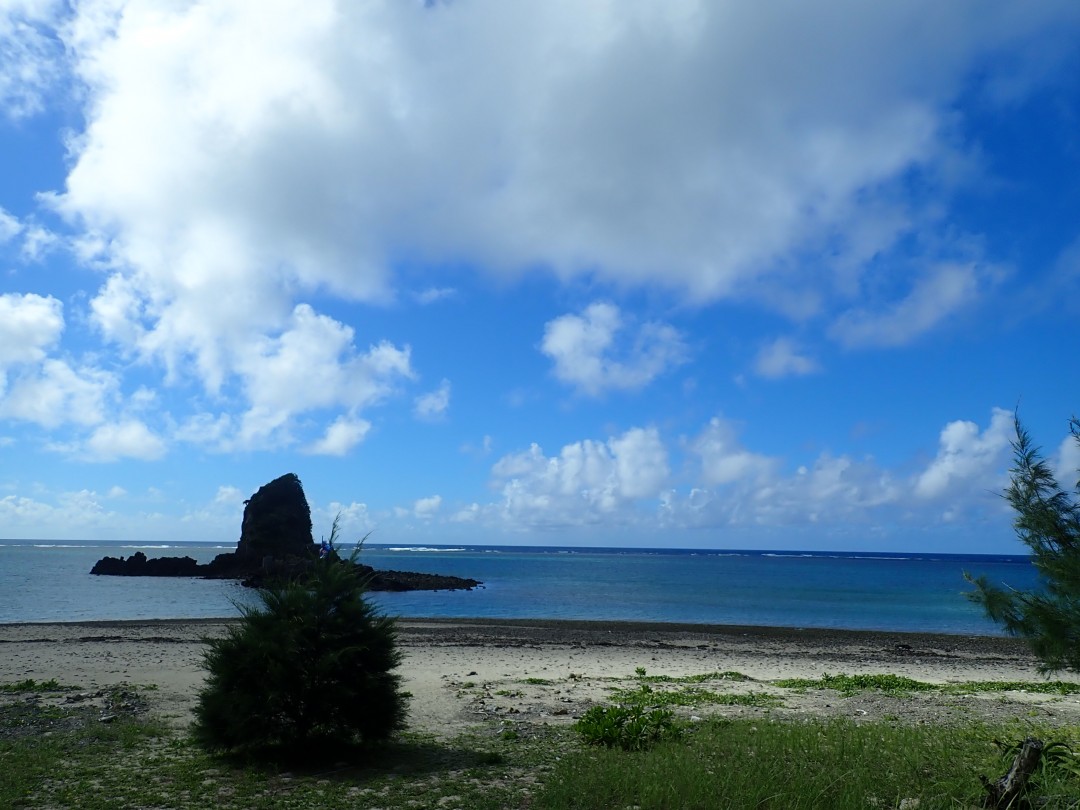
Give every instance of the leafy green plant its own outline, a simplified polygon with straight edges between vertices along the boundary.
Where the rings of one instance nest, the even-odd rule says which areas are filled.
[[[1043,745],[1038,767],[1034,775],[1037,781],[1044,782],[1052,775],[1066,775],[1074,779],[1080,780],[1080,753],[1068,741],[1058,740]],[[1021,748],[1023,741],[1005,742],[995,739],[994,742],[1001,752],[1003,764],[1010,765]]]
[[[642,683],[637,689],[614,690],[611,694],[611,699],[622,704],[644,707],[718,705],[758,707],[769,708],[781,705],[781,701],[776,697],[763,693],[730,694],[714,692],[710,690],[685,686],[678,689],[654,689],[647,683]]]
[[[1020,540],[1031,549],[1033,563],[1040,575],[1040,587],[1034,590],[1026,591],[993,585],[983,576],[964,575],[976,588],[968,597],[982,606],[989,617],[1002,625],[1007,632],[1027,639],[1044,672],[1067,670],[1080,673],[1080,481],[1076,482],[1073,494],[1063,490],[1050,466],[1016,415],[1014,419],[1015,437],[1013,441],[1014,463],[1005,496],[1015,513],[1014,528]],[[1070,434],[1080,446],[1080,418],[1070,419]]]
[[[645,750],[660,740],[676,738],[679,733],[671,711],[660,709],[647,711],[641,706],[616,706],[602,707],[598,706],[588,710],[573,726],[589,744],[632,751]]]
[[[379,614],[367,600],[365,583],[353,561],[327,559],[313,560],[309,575],[297,581],[276,583],[259,590],[259,605],[241,608],[242,620],[222,638],[209,640],[204,662],[208,677],[195,710],[194,737],[206,750],[280,750],[284,753],[314,754],[325,743],[369,743],[385,739],[403,724],[407,698],[400,688],[400,677],[392,672],[400,663],[393,620]],[[331,539],[336,538],[336,520]]]
[[[903,694],[913,692],[934,691],[941,688],[937,685],[893,674],[863,674],[849,675],[845,674],[831,675],[826,673],[819,679],[791,678],[774,681],[775,685],[784,688],[802,688],[833,689],[848,697],[861,691],[875,690],[893,694]]]

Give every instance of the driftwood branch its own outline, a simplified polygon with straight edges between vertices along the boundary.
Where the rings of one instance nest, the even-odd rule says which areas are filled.
[[[1042,741],[1032,736],[1023,741],[1008,772],[997,780],[992,781],[982,777],[988,794],[983,806],[995,810],[1017,810],[1028,806],[1024,793],[1029,779],[1038,766],[1044,746]]]

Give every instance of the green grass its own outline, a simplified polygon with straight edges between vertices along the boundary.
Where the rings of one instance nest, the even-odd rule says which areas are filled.
[[[174,729],[134,717],[121,717],[110,723],[101,723],[98,710],[18,705],[18,712],[0,711],[0,808],[64,807],[103,810],[152,807],[191,810],[212,807],[233,810],[244,808],[318,808],[430,807],[492,809],[526,806],[540,779],[573,736],[569,729],[489,728],[448,742],[417,733],[401,735],[393,744],[374,750],[330,750],[305,768],[208,755]],[[53,723],[66,714],[71,723]]]
[[[875,690],[888,693],[901,694],[924,691],[937,691],[941,688],[936,685],[901,676],[889,674],[832,675],[826,674],[819,679],[792,678],[775,681],[775,685],[783,688],[806,689],[833,689],[845,695],[849,695],[868,690]]]
[[[644,667],[636,667],[634,680],[638,685],[634,688],[612,689],[610,697],[615,703],[637,708],[694,707],[709,705],[744,706],[762,708],[780,707],[782,703],[778,697],[761,693],[735,694],[718,693],[707,689],[696,688],[690,685],[717,682],[742,682],[753,681],[750,677],[736,671],[711,672],[682,676],[648,675]],[[652,684],[659,684],[684,687],[677,689],[654,689]]]
[[[529,677],[523,679],[521,683],[532,685],[553,685],[554,681],[548,679],[536,677]]]
[[[1080,749],[1080,727],[1049,729],[1028,724],[923,726],[842,719],[779,721],[771,717],[708,720],[680,725],[678,740],[661,741],[645,752],[591,747],[569,727],[491,721],[477,726],[476,732],[447,741],[419,734],[401,735],[392,745],[373,751],[327,751],[305,769],[210,756],[191,744],[181,732],[136,715],[101,724],[98,709],[40,705],[20,699],[0,712],[0,808],[62,807],[117,810],[152,807],[179,810],[261,808],[405,808],[573,810],[612,808],[897,808],[903,799],[919,799],[918,810],[978,806],[983,792],[978,776],[999,777],[1009,768],[1009,745],[1033,734],[1056,746],[1058,757],[1038,774],[1037,792],[1049,809],[1069,807],[1080,792],[1080,772],[1074,752]],[[639,683],[625,692],[629,701],[686,700],[750,700],[754,695],[718,695],[682,679]],[[980,691],[1052,689],[1048,684],[979,682]],[[869,689],[910,683],[878,680],[836,682]]]
[[[796,689],[832,689],[847,697],[864,691],[873,690],[891,694],[909,694],[915,692],[934,692],[952,694],[968,694],[985,692],[1021,691],[1043,694],[1080,694],[1080,684],[1058,681],[1027,682],[1013,681],[974,681],[940,684],[931,683],[891,674],[825,675],[818,679],[793,678],[774,681],[774,686]]]
[[[942,691],[953,693],[967,693],[1013,691],[1018,691],[1043,694],[1058,694],[1063,695],[1080,694],[1080,684],[1058,681],[1025,682],[1013,681],[972,681],[943,685]]]
[[[56,691],[67,691],[79,689],[79,687],[62,685],[54,679],[39,682],[31,678],[18,682],[0,684],[0,692],[11,693],[41,692]]]
[[[15,808],[43,805],[100,808],[110,807],[106,798],[95,799],[90,786],[97,782],[101,773],[118,767],[133,751],[146,746],[166,732],[160,724],[128,720],[107,724],[95,722],[70,731],[52,731],[32,736],[19,736],[12,739],[0,738],[0,806]],[[37,719],[47,721],[58,720],[58,709],[42,709]],[[48,800],[38,794],[42,786],[47,786]]]
[[[778,707],[783,704],[777,697],[762,693],[731,694],[714,692],[710,690],[692,687],[670,690],[656,690],[644,683],[634,689],[616,689],[610,693],[611,700],[622,705],[650,707],[667,707],[676,706],[689,707],[709,705],[742,706],[764,708]]]
[[[734,671],[712,672],[684,676],[646,675],[643,670],[635,676],[636,680],[647,683],[665,683],[688,684],[720,681],[735,682],[746,682],[755,680],[745,674]]]
[[[884,722],[857,724],[847,719],[806,722],[739,720],[711,720],[688,728],[681,742],[662,742],[646,752],[634,753],[590,747],[560,760],[534,806],[550,810],[604,808],[706,808],[718,810],[752,808],[896,808],[904,801],[921,809],[977,806],[981,801],[980,773],[995,778],[1007,771],[1007,760],[991,740],[1004,734],[1026,736],[1030,729],[896,727]],[[1039,795],[1048,798],[1047,808],[1070,807],[1080,792],[1080,779],[1063,769],[1049,769],[1037,786]]]

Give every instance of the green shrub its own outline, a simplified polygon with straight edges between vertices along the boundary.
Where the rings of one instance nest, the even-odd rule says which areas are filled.
[[[203,664],[209,674],[195,710],[194,737],[207,750],[278,750],[313,754],[322,743],[368,743],[384,739],[403,725],[407,696],[400,691],[400,678],[392,672],[400,662],[393,620],[379,614],[366,599],[365,582],[351,561],[315,560],[307,578],[259,589],[259,606],[241,608],[242,620],[223,638],[210,640]]]
[[[645,750],[659,740],[678,737],[678,730],[671,711],[659,709],[647,711],[641,706],[620,706],[602,707],[598,706],[592,708],[579,719],[574,727],[590,744],[636,751]]]

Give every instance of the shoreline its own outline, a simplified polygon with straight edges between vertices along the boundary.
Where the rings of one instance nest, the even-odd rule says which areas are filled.
[[[532,628],[573,631],[608,630],[622,633],[645,632],[680,633],[701,633],[715,635],[826,637],[836,635],[858,637],[897,637],[959,639],[983,639],[993,642],[1024,643],[1018,639],[1006,635],[881,629],[783,626],[625,620],[478,617],[421,617],[394,616],[399,625],[429,625],[483,627]],[[0,628],[64,626],[113,627],[193,625],[219,625],[239,621],[239,615],[218,617],[53,620],[0,622]]]
[[[820,678],[827,674],[891,674],[936,684],[982,681],[1035,682],[1044,680],[1024,640],[1007,637],[873,631],[594,621],[418,618],[398,620],[402,688],[411,693],[409,723],[412,729],[447,737],[486,722],[568,723],[592,706],[611,702],[611,689],[635,687],[638,670],[674,679],[710,673],[739,672],[746,681],[710,683],[709,689],[776,694],[779,708],[719,707],[714,710],[730,715],[765,713],[772,717],[841,714],[863,718],[897,717],[915,723],[969,718],[1020,719],[1038,716],[1048,722],[1080,724],[1080,696],[1009,690],[977,696],[919,692],[903,697],[868,694],[845,698],[830,690],[786,689],[775,684],[785,678]],[[186,727],[205,676],[201,667],[205,638],[223,635],[237,618],[221,619],[174,619],[0,624],[0,683],[53,680],[93,692],[125,684],[148,686],[154,712]],[[1080,683],[1080,675],[1057,675],[1055,679]]]

